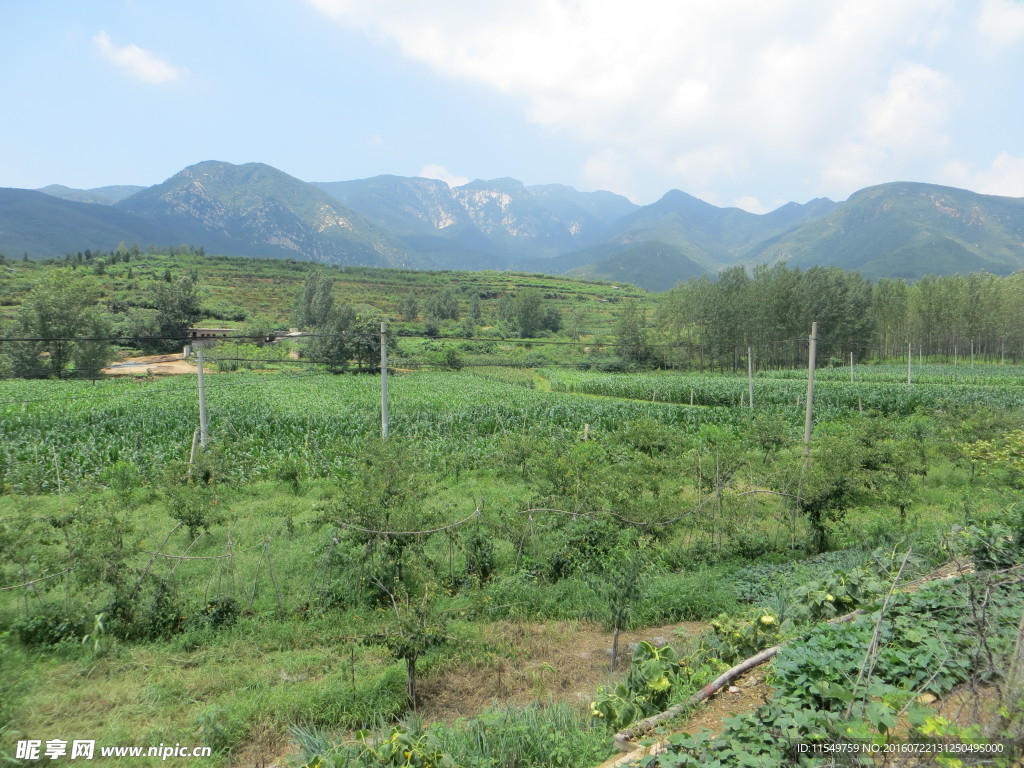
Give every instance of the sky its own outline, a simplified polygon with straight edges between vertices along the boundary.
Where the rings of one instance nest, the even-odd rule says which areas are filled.
[[[896,180],[947,184],[989,194],[1024,196],[1024,0],[412,0],[0,0],[0,187],[38,188],[53,183],[84,189],[116,184],[153,185],[202,160],[266,163],[305,181],[336,181],[390,174],[439,178],[453,184],[510,176],[529,184],[562,183],[585,191],[607,189],[646,205],[677,188],[719,206],[737,206],[757,213],[822,196],[841,201],[862,187]]]

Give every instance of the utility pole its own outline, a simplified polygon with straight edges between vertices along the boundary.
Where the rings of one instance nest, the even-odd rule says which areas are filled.
[[[854,382],[854,356],[851,350],[850,355],[850,379],[851,383]]]
[[[381,385],[382,389],[381,414],[381,434],[383,440],[388,437],[389,420],[388,407],[388,386],[387,335],[386,323],[382,321],[380,331],[381,367]]]
[[[912,343],[908,341],[907,373],[907,381],[908,385],[912,383]]]
[[[207,415],[206,406],[204,384],[203,348],[200,345],[197,349],[198,392],[199,396],[199,404],[200,426],[199,434],[200,438],[200,446],[205,449],[208,441]]]
[[[804,460],[809,460],[812,429],[813,409],[813,397],[816,353],[817,333],[817,322],[815,321],[812,326],[809,344],[808,377],[804,433]]]
[[[752,349],[748,346],[747,352],[748,374],[748,401],[750,409],[754,407],[753,373],[752,354]]]

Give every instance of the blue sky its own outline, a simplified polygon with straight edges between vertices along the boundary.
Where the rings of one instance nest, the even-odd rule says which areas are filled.
[[[306,181],[336,181],[384,174],[425,175],[455,183],[510,175],[529,184],[564,183],[584,190],[610,189],[645,205],[675,187],[714,203],[761,211],[823,195],[840,201],[863,186],[895,180],[927,181],[1020,198],[1024,192],[1024,0],[579,0],[4,0],[0,13],[0,186],[35,188],[54,183],[83,188],[115,184],[151,185],[199,161],[265,162]]]

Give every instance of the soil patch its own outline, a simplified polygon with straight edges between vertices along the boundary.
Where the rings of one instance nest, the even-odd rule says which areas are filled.
[[[680,638],[694,636],[709,629],[707,624],[692,621],[621,633],[619,667],[614,673],[610,670],[612,633],[595,624],[572,622],[536,623],[498,622],[484,629],[485,643],[490,650],[474,660],[467,660],[425,676],[418,685],[422,698],[419,711],[426,721],[452,721],[460,717],[470,717],[491,706],[508,703],[522,705],[538,700],[552,700],[584,705],[593,700],[598,686],[621,682],[628,671],[630,651],[628,644],[644,640],[656,644],[679,645]]]
[[[197,369],[196,365],[182,358],[180,353],[156,355],[127,358],[111,365],[101,371],[104,375],[128,375],[135,376],[197,374]]]

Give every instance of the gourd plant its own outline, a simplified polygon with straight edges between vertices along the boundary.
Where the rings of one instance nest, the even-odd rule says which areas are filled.
[[[673,686],[677,679],[680,667],[677,654],[671,646],[656,647],[645,640],[637,644],[631,660],[631,665],[625,684],[620,684],[609,690],[599,687],[597,697],[591,705],[592,715],[606,723],[611,728],[617,730],[641,718],[660,712],[666,708]]]

